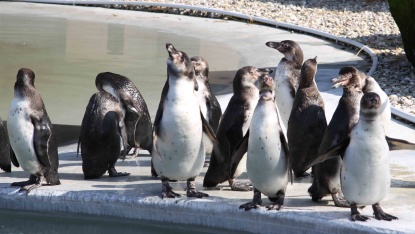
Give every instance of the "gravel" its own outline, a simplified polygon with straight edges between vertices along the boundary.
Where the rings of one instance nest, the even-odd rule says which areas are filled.
[[[378,67],[373,76],[388,95],[392,106],[415,115],[415,71],[406,59],[399,30],[389,11],[389,6],[387,0],[269,0],[176,0],[172,1],[158,0],[151,0],[150,2],[157,2],[181,4],[220,9],[292,24],[315,29],[354,40],[366,45],[374,50],[379,59]],[[162,12],[207,17],[214,17],[228,19],[228,17],[210,13],[183,9],[175,9],[155,7],[131,6],[117,6],[121,8],[126,8],[138,10]]]

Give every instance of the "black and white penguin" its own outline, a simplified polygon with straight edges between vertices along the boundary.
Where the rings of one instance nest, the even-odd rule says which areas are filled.
[[[205,159],[205,150],[202,139],[203,131],[214,141],[215,135],[212,129],[204,118],[201,112],[198,99],[194,92],[197,88],[197,83],[195,79],[193,64],[185,52],[176,50],[172,44],[168,43],[165,45],[169,55],[167,62],[167,69],[168,77],[162,92],[160,101],[154,123],[153,136],[154,141],[153,145],[152,156],[155,170],[161,178],[162,184],[162,198],[173,198],[181,196],[173,191],[169,184],[169,180],[187,180],[187,197],[206,197],[209,195],[197,191],[195,185],[195,178],[201,171],[203,167]]]
[[[343,89],[343,93],[338,103],[337,107],[325,132],[318,150],[318,155],[322,154],[335,145],[336,145],[348,138],[351,130],[358,121],[359,120],[360,102],[363,95],[364,76],[359,73],[353,73],[349,78],[342,83]],[[321,200],[324,196],[331,195],[336,206],[341,207],[350,207],[346,200],[345,201],[341,194],[340,177],[340,172],[342,161],[340,155],[313,166],[313,181],[311,186],[308,191],[314,202]],[[339,75],[350,73],[350,68],[345,67],[339,70]]]
[[[245,153],[247,153],[247,173],[250,181],[254,189],[254,194],[252,202],[241,205],[240,209],[249,210],[253,208],[258,208],[262,205],[261,192],[268,197],[272,204],[267,206],[267,210],[279,210],[282,208],[289,179],[292,175],[290,165],[290,156],[286,139],[282,130],[278,112],[275,103],[275,83],[272,77],[267,75],[260,77],[259,83],[260,97],[253,114],[251,123],[248,131],[240,143],[236,146],[233,158],[242,158]]]
[[[380,207],[379,202],[387,195],[390,185],[390,172],[388,159],[389,155],[388,151],[393,150],[408,149],[415,150],[415,144],[410,143],[405,141],[386,137],[385,133],[381,120],[381,98],[375,93],[364,93],[360,103],[360,115],[358,123],[352,129],[349,136],[343,141],[329,149],[328,151],[318,156],[318,158],[309,165],[312,165],[322,160],[339,155],[341,155],[343,159],[341,170],[341,188],[345,198],[351,206],[351,217],[352,221],[366,221],[369,217],[361,215],[356,208],[368,205],[372,205],[375,218],[379,220],[389,220],[397,219],[396,217],[386,213]]]
[[[278,109],[285,128],[286,129],[288,128],[288,121],[292,108],[299,83],[301,67],[303,62],[304,57],[303,52],[300,46],[295,42],[291,40],[283,40],[285,41],[277,42],[270,41],[265,44],[269,47],[277,50],[285,56],[280,60],[280,61],[276,70],[275,77],[276,87],[275,92],[276,90],[275,97]],[[286,134],[286,130],[284,131]]]
[[[29,173],[30,177],[28,181],[12,183],[12,186],[20,186],[22,191],[28,193],[34,189],[41,187],[44,180],[49,185],[59,185],[60,183],[58,172],[58,154],[57,143],[53,131],[53,127],[47,113],[42,99],[40,94],[34,87],[35,75],[32,70],[26,68],[22,68],[18,71],[14,89],[14,97],[10,105],[7,124],[8,134],[13,152],[11,154],[11,158],[13,165],[17,167],[21,166],[23,170]]]
[[[10,145],[6,130],[3,124],[3,122],[1,118],[0,119],[0,169],[1,169],[6,172],[11,172],[11,166],[10,149]]]
[[[299,85],[288,123],[287,135],[291,158],[291,166],[296,177],[302,177],[310,174],[305,172],[310,168],[305,167],[306,163],[317,157],[319,146],[322,140],[325,131],[327,127],[323,98],[319,92],[317,85],[315,81],[315,77],[317,70],[317,57],[313,59],[309,59],[302,65]]]
[[[118,101],[122,103],[125,113],[124,121],[126,126],[128,147],[127,152],[132,148],[143,148],[151,153],[152,145],[152,129],[151,118],[145,101],[137,88],[129,78],[121,75],[109,72],[98,73],[95,83],[98,90],[107,92],[114,96]]]
[[[373,92],[378,94],[381,99],[381,117],[382,125],[386,131],[388,126],[390,125],[391,119],[391,105],[389,99],[387,95],[381,88],[374,78],[366,75],[366,74],[354,67],[350,66],[351,67],[343,67],[339,73],[339,77],[335,78],[332,81],[335,83],[332,88],[337,88],[348,82],[347,80],[351,78],[355,74],[362,78],[363,85],[362,89],[363,93]]]
[[[117,99],[107,92],[102,91],[92,95],[87,106],[82,122],[78,148],[80,143],[82,158],[82,167],[85,179],[95,179],[101,177],[104,173],[108,171],[110,177],[128,176],[131,173],[125,173],[117,172],[115,168],[115,164],[120,154],[121,150],[127,148],[127,140],[126,131],[124,123],[124,110],[121,104]],[[127,151],[123,150],[124,158]]]
[[[209,70],[209,66],[207,60],[200,56],[194,56],[189,59],[192,61],[194,68],[196,80],[198,84],[198,91],[196,91],[202,113],[204,117],[212,128],[215,133],[216,133],[222,113],[220,105],[211,89],[210,84],[208,78]],[[209,138],[204,134],[203,139],[205,150],[207,154],[211,154],[213,145]]]
[[[241,140],[248,130],[252,115],[259,99],[259,93],[258,88],[254,84],[261,75],[271,74],[272,70],[268,69],[259,69],[251,66],[247,66],[238,70],[233,80],[233,94],[225,111],[220,122],[216,135],[217,139],[214,144],[210,162],[207,172],[204,178],[203,186],[210,188],[217,186],[218,184],[228,180],[232,190],[243,191],[251,191],[250,185],[235,183],[235,179],[246,170],[246,155],[239,160],[233,160],[232,157],[236,144]],[[234,174],[230,174],[230,168],[236,168]]]

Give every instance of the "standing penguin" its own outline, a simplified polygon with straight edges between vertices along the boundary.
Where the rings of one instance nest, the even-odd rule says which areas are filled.
[[[101,91],[102,92],[95,93],[90,99],[86,109],[82,123],[79,141],[81,146],[82,158],[82,167],[85,179],[93,179],[101,177],[107,170],[110,177],[128,176],[130,173],[125,173],[117,172],[114,166],[119,156],[122,149],[125,157],[127,144],[126,139],[126,132],[124,122],[124,110],[119,102],[109,93]]]
[[[130,79],[121,75],[109,72],[98,73],[95,83],[98,90],[107,92],[114,96],[119,102],[121,102],[126,112],[125,115],[125,122],[127,134],[128,150],[132,148],[143,148],[151,153],[152,145],[152,127],[150,115],[146,104],[138,89]]]
[[[348,138],[351,130],[358,121],[359,120],[360,102],[363,95],[362,89],[364,84],[364,76],[359,73],[352,73],[342,84],[343,88],[343,92],[336,109],[326,130],[318,150],[318,155],[322,154],[335,145],[336,145]],[[350,207],[346,200],[341,196],[340,177],[340,172],[342,161],[340,155],[313,166],[313,182],[308,191],[314,202],[321,200],[324,196],[331,195],[336,206],[341,207]],[[347,67],[343,67],[339,72],[340,77],[350,73],[350,69]]]
[[[26,68],[22,68],[18,71],[14,89],[14,97],[10,105],[7,124],[8,133],[12,149],[11,158],[13,165],[17,167],[20,166],[31,175],[28,181],[12,183],[12,186],[18,186],[22,187],[20,191],[25,191],[27,193],[41,186],[45,179],[48,185],[60,185],[58,173],[58,156],[57,143],[53,131],[53,127],[45,109],[41,96],[34,86],[35,75],[32,70]]]
[[[196,80],[198,84],[198,88],[197,95],[202,113],[204,117],[212,128],[215,133],[216,133],[222,113],[220,105],[211,89],[210,84],[208,78],[209,70],[209,66],[207,61],[203,57],[197,56],[193,56],[190,60],[192,61],[194,68]],[[209,138],[204,134],[203,139],[205,150],[207,154],[211,154],[213,145]]]
[[[254,188],[254,194],[253,201],[240,206],[240,209],[249,210],[253,208],[259,208],[262,204],[261,193],[265,194],[273,204],[267,206],[267,210],[279,210],[282,208],[288,181],[291,176],[290,159],[287,142],[282,130],[275,101],[275,84],[273,78],[267,75],[260,78],[259,82],[260,98],[253,114],[252,120],[248,131],[242,140],[235,149],[235,154],[232,158],[242,158],[245,153],[247,153],[247,173],[250,181]]]
[[[162,184],[162,198],[173,198],[181,196],[173,191],[169,184],[169,180],[187,180],[187,197],[206,197],[209,195],[197,191],[195,185],[195,177],[201,172],[205,158],[205,150],[202,139],[203,131],[214,141],[215,135],[212,129],[202,115],[197,97],[195,95],[194,90],[197,90],[197,83],[195,79],[193,65],[185,52],[176,50],[172,44],[168,43],[165,45],[169,55],[167,62],[167,69],[168,77],[162,92],[160,101],[154,123],[153,136],[154,141],[153,145],[152,156],[155,170],[161,178]]]
[[[368,205],[372,205],[375,218],[379,220],[389,220],[397,219],[396,217],[386,213],[381,208],[379,203],[387,194],[390,187],[390,173],[388,157],[389,157],[389,150],[410,149],[415,149],[415,144],[409,143],[405,141],[386,137],[380,118],[381,108],[381,98],[375,93],[366,93],[362,98],[360,104],[360,115],[358,123],[354,126],[348,138],[331,148],[326,152],[320,155],[310,165],[334,156],[341,155],[343,159],[343,163],[341,169],[341,187],[345,198],[351,206],[351,220],[365,221],[370,218],[359,213],[357,208]]]
[[[301,69],[300,81],[296,96],[288,123],[287,135],[289,148],[290,149],[292,168],[295,176],[300,177],[308,175],[305,171],[309,169],[304,165],[312,159],[316,158],[320,144],[327,126],[324,107],[324,102],[315,81],[315,76],[317,69],[317,62],[316,58],[305,61]]]
[[[391,119],[391,105],[389,99],[387,95],[381,88],[374,78],[369,76],[355,68],[356,67],[343,67],[340,72],[338,77],[333,79],[334,84],[333,88],[337,88],[348,82],[348,80],[354,75],[358,75],[361,79],[363,83],[362,89],[363,93],[373,92],[378,94],[381,99],[381,117],[382,125],[386,131],[390,123]]]
[[[3,124],[3,122],[1,118],[0,119],[0,169],[1,169],[6,172],[11,172],[11,166],[10,149],[10,145],[6,130]]]
[[[301,47],[296,42],[289,40],[283,40],[285,41],[277,42],[270,41],[265,44],[269,47],[277,50],[284,55],[277,67],[275,77],[275,83],[276,87],[275,92],[275,97],[278,109],[285,128],[286,130],[288,127],[288,122],[293,105],[298,86],[299,86],[300,72],[304,57]]]
[[[214,187],[223,182],[228,180],[232,190],[243,191],[251,191],[248,185],[235,183],[235,178],[241,174],[246,170],[246,155],[239,160],[233,160],[232,157],[236,144],[241,140],[248,130],[254,110],[259,98],[259,92],[254,83],[262,75],[270,74],[273,71],[269,69],[259,69],[251,66],[247,66],[238,70],[233,81],[233,89],[234,93],[230,100],[228,105],[223,115],[216,135],[217,139],[214,143],[213,150],[209,166],[204,178],[203,187]],[[230,168],[237,168],[232,175],[230,173]]]

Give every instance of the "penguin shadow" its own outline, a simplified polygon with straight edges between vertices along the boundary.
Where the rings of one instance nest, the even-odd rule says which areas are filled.
[[[396,179],[391,179],[391,188],[414,188],[415,190],[415,181],[407,181]]]

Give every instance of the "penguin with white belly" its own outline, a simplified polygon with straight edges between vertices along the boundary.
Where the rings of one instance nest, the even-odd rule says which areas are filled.
[[[131,175],[129,173],[117,172],[115,165],[119,157],[121,150],[127,148],[127,136],[124,121],[124,111],[122,105],[109,93],[103,91],[93,94],[86,108],[81,127],[81,131],[79,139],[78,150],[80,144],[82,155],[82,167],[85,179],[95,179],[101,177],[104,173],[108,171],[110,177],[118,177]],[[125,159],[126,150],[123,150],[123,156]]]
[[[253,208],[258,208],[262,205],[261,192],[268,197],[272,204],[267,206],[267,210],[279,210],[282,208],[289,179],[292,178],[290,163],[290,156],[287,143],[281,127],[277,109],[275,105],[275,83],[271,76],[266,75],[259,78],[259,87],[260,97],[253,114],[249,129],[245,136],[236,147],[233,159],[242,158],[245,153],[247,153],[247,162],[246,166],[249,179],[254,188],[254,194],[252,202],[241,205],[240,209],[249,210]],[[236,169],[232,167],[231,171]]]
[[[360,115],[358,123],[354,126],[350,133],[350,137],[339,143],[317,158],[310,166],[321,161],[334,156],[341,155],[343,159],[341,170],[341,187],[345,198],[351,206],[351,217],[352,221],[367,221],[369,217],[362,215],[358,212],[357,208],[362,206],[371,205],[376,219],[381,220],[392,220],[398,218],[394,216],[386,213],[380,207],[379,202],[387,195],[390,185],[390,173],[388,157],[389,157],[389,150],[409,149],[414,150],[415,144],[410,143],[402,140],[394,139],[385,136],[385,132],[382,125],[381,118],[381,100],[378,94],[369,92],[362,97],[360,104]]]
[[[315,81],[315,77],[317,70],[317,57],[313,59],[309,59],[302,65],[299,85],[288,123],[287,136],[291,159],[291,164],[295,177],[301,177],[309,175],[306,171],[310,168],[305,167],[305,165],[309,160],[317,157],[319,147],[327,127],[327,123],[325,115],[324,102]]]
[[[25,68],[21,68],[18,72],[14,88],[14,97],[10,105],[7,124],[8,134],[12,149],[11,158],[13,165],[17,167],[21,166],[25,172],[29,172],[30,176],[28,181],[12,183],[12,186],[21,186],[20,191],[26,191],[27,194],[34,189],[41,187],[44,181],[49,185],[59,185],[60,183],[58,172],[58,154],[57,143],[53,131],[53,127],[47,113],[41,96],[34,86],[35,75],[32,70]]]
[[[198,88],[197,95],[203,116],[206,119],[213,130],[216,133],[222,113],[220,105],[216,97],[212,91],[208,78],[209,70],[209,65],[207,61],[203,57],[199,56],[194,56],[190,58],[193,64],[195,73],[195,77],[198,84]],[[211,154],[213,145],[209,138],[204,134],[203,139],[205,150],[207,154]]]
[[[325,132],[319,147],[318,153],[315,158],[310,158],[311,162],[321,154],[348,138],[351,130],[359,120],[360,105],[360,101],[363,95],[362,89],[364,84],[364,76],[359,73],[355,73],[342,83],[343,89],[343,93],[340,99],[329,124]],[[342,160],[339,155],[313,166],[313,182],[308,191],[314,202],[321,200],[324,196],[331,195],[335,205],[339,207],[350,207],[346,200],[341,196],[340,175]],[[339,76],[350,72],[349,68],[342,68],[339,72]]]
[[[212,129],[204,118],[201,112],[198,100],[194,92],[198,87],[195,78],[193,65],[189,58],[185,52],[176,50],[172,44],[167,43],[166,48],[169,55],[167,62],[167,69],[168,77],[162,92],[159,105],[154,122],[153,135],[153,143],[152,158],[155,170],[161,178],[162,184],[162,198],[173,198],[181,196],[173,191],[169,184],[169,180],[187,180],[187,196],[200,198],[209,196],[206,193],[198,192],[195,186],[195,178],[201,171],[203,167],[205,158],[205,150],[202,139],[203,131],[210,137],[212,141],[216,140],[215,135]]]
[[[246,66],[238,70],[233,80],[233,94],[225,111],[220,122],[216,135],[217,139],[214,143],[210,163],[203,182],[204,187],[212,188],[223,182],[228,181],[233,191],[250,191],[251,189],[249,185],[235,182],[235,178],[242,174],[246,169],[246,156],[236,159],[232,158],[235,147],[247,132],[251,119],[259,98],[259,93],[258,89],[254,84],[260,76],[269,74],[273,71],[269,69],[261,69],[251,66]],[[231,174],[230,172],[231,168],[236,168]]]
[[[11,172],[11,166],[10,149],[10,145],[6,130],[3,124],[3,122],[1,118],[0,119],[0,169],[1,169],[6,172]]]
[[[275,79],[275,83],[276,87],[275,92],[275,97],[279,112],[285,128],[286,130],[288,127],[288,122],[293,105],[296,93],[299,85],[300,73],[304,58],[303,52],[299,44],[294,41],[290,40],[283,40],[285,41],[277,42],[270,41],[265,44],[269,47],[277,50],[285,56],[280,60],[280,61],[276,70]]]

